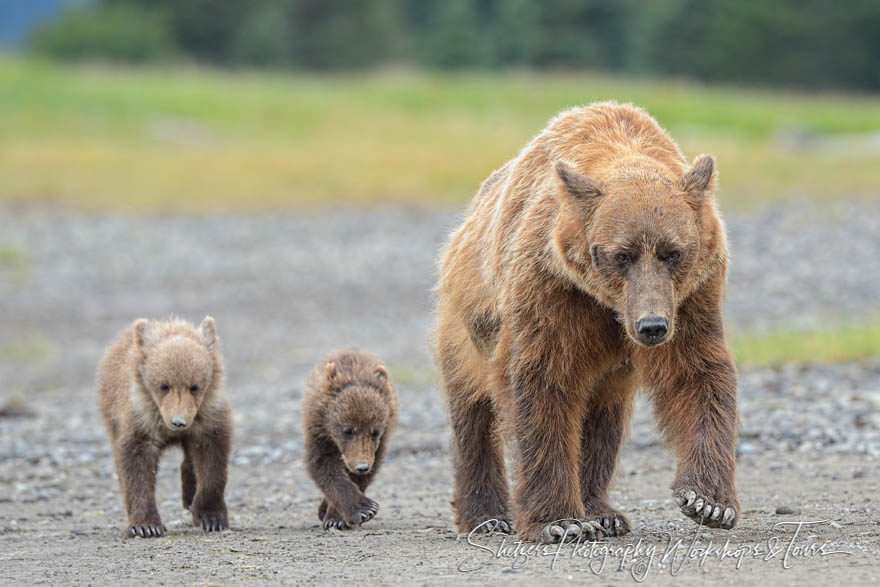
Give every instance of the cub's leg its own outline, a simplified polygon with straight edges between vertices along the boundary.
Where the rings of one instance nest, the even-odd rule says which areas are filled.
[[[190,508],[194,526],[199,526],[207,532],[229,529],[228,515],[224,497],[231,440],[230,435],[221,430],[214,433],[188,439],[184,444],[184,450],[191,460],[196,480],[196,489]]]
[[[166,530],[160,519],[155,498],[155,487],[160,451],[149,439],[130,434],[119,439],[114,451],[118,476],[129,521],[129,525],[124,533],[124,537],[156,537],[165,535]]]
[[[611,536],[620,536],[630,532],[631,523],[624,514],[608,504],[607,490],[617,463],[619,448],[630,418],[635,390],[635,379],[631,367],[627,366],[596,386],[582,422],[581,435],[581,456],[579,472],[581,495],[585,512],[585,519],[597,522],[601,525],[605,534]]]
[[[310,474],[325,496],[319,508],[318,515],[322,521],[324,529],[333,528],[345,529],[357,526],[373,518],[378,510],[378,504],[364,495],[360,489],[350,478],[337,448],[332,440],[318,437],[310,440],[306,448],[308,459],[307,465]]]
[[[513,528],[509,511],[509,498],[503,454],[503,448],[497,428],[496,415],[488,387],[489,370],[485,360],[474,346],[466,330],[457,324],[440,325],[437,351],[442,383],[445,390],[452,433],[452,450],[454,473],[454,491],[453,504],[456,525],[460,532],[467,533],[475,529],[484,532],[498,531],[512,534]]]
[[[387,449],[387,444],[384,436],[380,441],[375,457],[372,469],[367,474],[355,474],[348,472],[349,478],[357,485],[361,492],[365,492],[366,489],[372,481],[379,469]],[[345,525],[341,518],[341,514],[335,508],[331,508],[331,520],[325,528],[333,527],[342,528]],[[325,497],[319,506],[318,513],[319,519],[324,522],[327,515],[329,505]],[[343,526],[339,526],[341,521]]]
[[[183,507],[188,510],[191,506],[196,491],[197,481],[191,458],[187,450],[186,445],[183,446],[184,457],[180,467],[181,476],[182,498]]]

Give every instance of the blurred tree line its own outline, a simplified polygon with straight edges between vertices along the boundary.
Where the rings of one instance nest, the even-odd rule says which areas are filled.
[[[64,59],[103,58],[142,62],[186,57],[219,65],[294,68],[313,70],[352,69],[400,63],[437,68],[576,68],[636,74],[673,74],[710,81],[806,87],[839,87],[880,90],[880,0],[190,0],[95,0],[39,28],[30,38],[31,49]]]

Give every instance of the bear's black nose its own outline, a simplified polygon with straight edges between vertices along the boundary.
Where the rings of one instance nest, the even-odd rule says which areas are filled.
[[[359,473],[364,473],[368,472],[370,468],[370,464],[364,462],[360,462],[355,465],[355,470]]]
[[[652,316],[638,319],[636,326],[637,332],[642,339],[649,343],[656,343],[663,339],[667,333],[669,324],[667,319],[659,316]]]
[[[171,419],[171,423],[173,427],[178,429],[185,428],[187,424],[187,420],[183,417],[178,416]]]

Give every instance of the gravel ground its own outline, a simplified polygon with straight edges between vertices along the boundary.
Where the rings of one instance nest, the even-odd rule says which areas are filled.
[[[40,208],[0,207],[0,404],[15,398],[37,414],[30,418],[0,418],[0,582],[97,583],[281,582],[460,583],[475,579],[534,583],[537,579],[576,580],[598,572],[606,582],[633,582],[645,563],[650,582],[792,583],[816,578],[874,585],[880,580],[880,520],[875,502],[880,486],[880,361],[859,364],[790,366],[741,372],[741,432],[738,478],[745,518],[733,533],[699,530],[678,515],[668,491],[675,465],[655,433],[647,405],[639,404],[611,496],[634,519],[634,534],[607,542],[606,566],[569,547],[557,561],[534,552],[515,558],[511,538],[496,558],[502,538],[485,539],[477,546],[456,535],[451,524],[448,431],[426,343],[435,252],[457,220],[456,210],[394,208],[266,214],[153,215],[95,214]],[[228,491],[232,531],[208,537],[187,525],[187,514],[179,507],[178,452],[166,453],[159,474],[158,503],[170,535],[160,540],[118,540],[125,521],[109,450],[94,404],[93,372],[108,341],[135,318],[174,313],[198,322],[208,312],[216,318],[225,353],[237,435]],[[821,208],[795,201],[761,211],[726,216],[733,255],[726,315],[729,330],[822,326],[824,320],[876,316],[880,273],[880,199]],[[387,361],[400,393],[401,419],[387,463],[369,494],[382,505],[378,517],[356,532],[320,531],[315,513],[321,497],[303,470],[299,405],[305,373],[324,351],[353,343],[371,350]],[[696,548],[683,568],[661,558],[666,532]],[[731,550],[761,547],[777,554],[735,558],[696,558],[710,544],[719,549],[729,537]],[[623,555],[626,545],[662,548],[653,559],[643,550]],[[828,520],[799,530],[775,523]],[[784,553],[790,542],[801,548]]]

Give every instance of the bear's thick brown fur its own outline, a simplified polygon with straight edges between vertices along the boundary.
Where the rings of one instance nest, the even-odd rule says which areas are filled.
[[[387,370],[378,359],[366,352],[350,349],[330,353],[321,359],[311,372],[303,399],[302,411],[308,472],[325,496],[317,514],[324,528],[346,529],[355,527],[371,519],[378,512],[378,504],[363,493],[376,475],[387,451],[388,441],[397,421],[397,398]]]
[[[607,491],[638,386],[650,391],[658,424],[679,460],[672,491],[684,514],[711,527],[732,528],[740,514],[734,482],[737,413],[735,369],[724,340],[720,310],[728,257],[725,233],[713,198],[714,160],[704,154],[689,167],[674,141],[643,109],[608,102],[564,111],[514,159],[489,176],[470,205],[464,223],[451,236],[441,259],[434,345],[452,423],[455,466],[454,508],[459,531],[487,530],[511,531],[511,518],[520,537],[556,542],[572,533],[620,535],[630,530],[629,520],[608,504]],[[508,426],[517,450],[518,482],[511,508],[503,460],[503,442]]]
[[[98,367],[98,385],[100,407],[110,439],[129,524],[124,536],[152,537],[166,534],[155,501],[155,481],[161,452],[169,445],[180,445],[184,455],[181,470],[183,506],[190,510],[194,524],[208,531],[228,529],[227,509],[224,498],[232,433],[230,409],[223,394],[224,370],[214,320],[207,316],[198,328],[183,320],[156,321],[139,319],[112,343]]]

